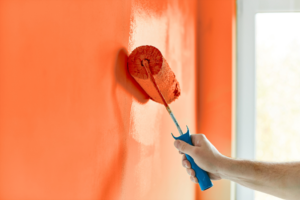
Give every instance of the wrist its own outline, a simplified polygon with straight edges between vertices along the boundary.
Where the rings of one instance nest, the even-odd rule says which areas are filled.
[[[239,160],[230,158],[222,155],[221,162],[219,169],[220,169],[219,172],[222,179],[226,179],[232,181],[240,183],[243,182],[249,182],[253,181],[254,175],[252,172],[253,171],[249,169],[250,164],[249,161],[243,160]]]
[[[223,180],[224,179],[232,180],[232,173],[233,167],[236,163],[237,164],[235,159],[230,158],[223,155],[220,155],[219,162],[217,164],[217,172]]]

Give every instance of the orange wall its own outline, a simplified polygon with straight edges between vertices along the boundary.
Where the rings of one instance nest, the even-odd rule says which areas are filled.
[[[235,37],[235,0],[198,0],[197,47],[197,64],[198,70],[197,86],[198,90],[197,97],[197,132],[204,133],[207,137],[221,153],[227,156],[231,157],[232,139],[232,120],[233,118],[232,113],[233,89],[232,91],[233,79],[234,53]],[[230,200],[230,182],[225,180],[214,182],[214,187],[205,192],[200,192],[197,187],[197,198],[205,200]]]
[[[68,0],[55,1],[1,0],[0,6],[0,199],[41,199],[45,200],[108,199],[140,200],[155,199],[194,199],[194,187],[181,164],[181,157],[173,146],[172,132],[178,134],[164,107],[146,99],[134,85],[126,72],[126,61],[128,52],[141,45],[153,45],[160,49],[179,80],[182,90],[182,96],[171,106],[182,127],[189,125],[191,131],[196,133],[195,79],[196,73],[196,0],[185,1],[157,0],[104,0],[100,1]],[[230,137],[223,136],[229,141]]]

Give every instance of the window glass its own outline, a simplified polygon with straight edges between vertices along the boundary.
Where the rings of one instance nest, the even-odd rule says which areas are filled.
[[[300,161],[300,13],[260,13],[256,15],[256,93],[256,159],[260,161],[282,162],[287,161]],[[255,200],[272,200],[279,199],[259,192],[255,192]]]

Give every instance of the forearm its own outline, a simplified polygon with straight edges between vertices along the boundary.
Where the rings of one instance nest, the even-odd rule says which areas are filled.
[[[296,163],[269,163],[257,162],[242,160],[236,160],[224,157],[222,159],[219,173],[222,178],[231,180],[249,188],[273,195],[281,198],[288,199],[299,199],[300,195],[300,162]]]

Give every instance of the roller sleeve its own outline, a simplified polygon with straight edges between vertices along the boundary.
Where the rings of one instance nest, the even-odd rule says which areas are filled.
[[[150,71],[154,77],[157,84],[166,101],[168,104],[172,102],[177,99],[180,95],[181,90],[178,82],[173,72],[159,50],[152,46],[140,46],[133,51],[129,56],[128,61],[128,70],[131,75],[154,101],[163,104],[161,99],[151,80],[148,76],[144,66],[143,65],[143,60],[147,60],[149,64]]]

